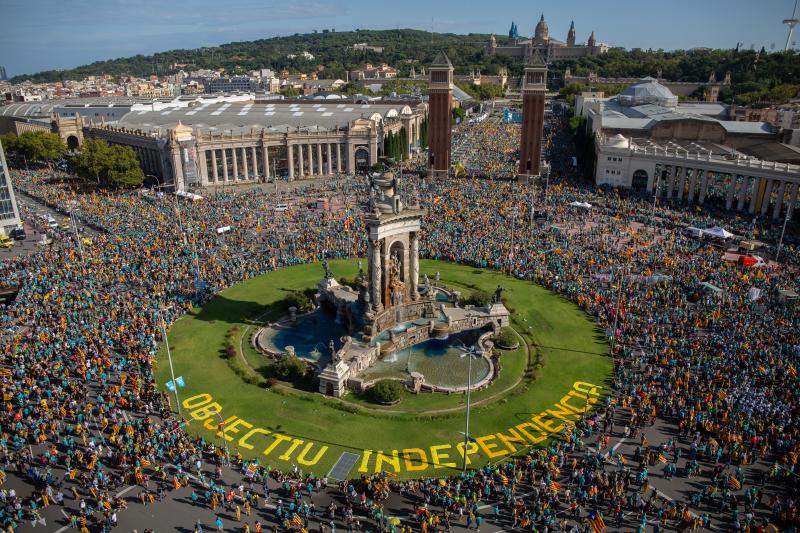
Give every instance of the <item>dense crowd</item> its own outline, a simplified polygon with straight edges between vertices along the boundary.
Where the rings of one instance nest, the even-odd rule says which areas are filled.
[[[504,125],[495,117],[491,117],[484,121],[475,123],[467,122],[460,124],[454,131],[452,139],[453,152],[450,160],[455,164],[463,165],[467,177],[502,178],[507,179],[513,177],[516,172],[516,162],[519,156],[518,140],[521,130],[519,124]]]
[[[572,147],[563,124],[554,120],[546,144],[554,170],[548,186],[533,190],[514,183],[473,179],[416,181],[405,190],[420,198],[427,209],[420,252],[423,256],[501,270],[557,291],[592,315],[613,340],[615,362],[614,393],[598,412],[565,429],[563,438],[517,459],[449,478],[396,481],[381,475],[343,483],[344,505],[315,510],[309,501],[327,482],[301,472],[280,473],[227,455],[227,451],[188,435],[152,379],[162,319],[168,323],[231,284],[283,266],[364,254],[366,242],[359,214],[368,197],[365,179],[343,177],[277,194],[261,188],[215,194],[197,202],[178,201],[170,194],[76,192],[69,176],[42,171],[14,172],[17,188],[25,194],[73,214],[80,225],[97,230],[90,243],[81,244],[67,230],[51,247],[0,262],[0,280],[21,290],[12,305],[0,308],[3,404],[0,441],[6,468],[29,480],[30,492],[0,491],[2,526],[8,530],[41,520],[42,508],[71,501],[70,521],[80,531],[108,531],[127,504],[114,490],[129,483],[139,487],[136,506],[154,504],[166,491],[192,485],[192,504],[235,511],[244,531],[267,527],[302,530],[316,519],[322,532],[343,523],[348,529],[446,531],[455,523],[477,528],[487,519],[525,530],[588,530],[603,519],[607,526],[652,531],[707,528],[756,531],[770,521],[790,530],[797,525],[800,394],[796,370],[800,357],[800,309],[780,302],[778,290],[798,290],[798,249],[786,246],[781,264],[753,270],[724,259],[724,247],[683,236],[683,227],[723,224],[735,233],[773,242],[781,228],[732,217],[719,209],[713,191],[704,210],[645,199],[581,184],[568,163]],[[489,121],[462,128],[453,145],[468,155],[464,165],[490,176],[511,170],[514,128]],[[681,501],[669,501],[650,484],[656,470],[660,478],[692,478],[694,490]],[[382,510],[389,492],[398,492],[416,502],[414,516],[401,522]],[[616,422],[616,434],[639,442],[634,459],[624,459],[607,446]],[[642,431],[659,420],[675,430],[664,442],[647,442]],[[232,487],[221,482],[221,470],[234,468],[246,482]],[[320,196],[336,199],[326,212],[308,206]],[[570,207],[575,200],[591,203],[592,209]],[[288,211],[275,212],[277,203],[289,203]]]

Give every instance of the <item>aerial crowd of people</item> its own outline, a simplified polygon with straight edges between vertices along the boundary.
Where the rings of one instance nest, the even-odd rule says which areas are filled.
[[[565,428],[561,437],[508,461],[444,477],[400,481],[382,473],[337,484],[299,470],[284,472],[242,458],[188,433],[152,376],[163,322],[168,324],[228,286],[272,270],[334,257],[364,256],[367,240],[359,215],[368,198],[367,179],[343,176],[302,185],[277,194],[268,187],[220,192],[193,203],[160,193],[80,191],[70,175],[42,170],[12,172],[19,195],[70,214],[91,238],[76,237],[71,230],[44,230],[61,233],[51,246],[0,261],[0,281],[19,290],[12,304],[0,305],[0,345],[3,403],[0,418],[5,484],[0,487],[0,521],[7,532],[45,522],[49,507],[59,507],[77,531],[110,531],[130,507],[158,504],[168,491],[186,490],[190,505],[232,514],[233,520],[198,523],[191,527],[244,531],[279,530],[450,531],[455,525],[477,530],[486,522],[529,531],[600,531],[606,527],[643,531],[712,529],[738,531],[797,530],[800,439],[800,307],[782,298],[782,291],[799,291],[800,248],[785,243],[779,262],[752,269],[731,260],[724,244],[687,237],[684,228],[723,225],[735,234],[775,243],[782,227],[725,213],[723,198],[711,194],[703,208],[586,185],[570,162],[574,149],[564,119],[554,117],[545,143],[553,169],[548,183],[535,186],[477,178],[511,171],[518,127],[487,121],[460,128],[453,145],[468,155],[465,178],[407,180],[402,186],[427,208],[420,245],[421,256],[499,270],[556,291],[593,316],[610,339],[615,366],[611,393],[599,409]],[[401,517],[383,507],[392,494],[413,502],[413,512]],[[612,439],[637,443],[628,458],[615,450]],[[337,198],[325,213],[307,205],[319,197]],[[316,509],[314,500],[323,491],[334,495],[329,505]],[[40,224],[27,201],[21,208],[24,220]],[[658,424],[663,439],[650,443],[645,433]],[[667,497],[663,490],[681,480],[680,497]],[[25,481],[24,488],[11,488],[10,475]],[[272,210],[278,200],[292,206],[282,213]]]

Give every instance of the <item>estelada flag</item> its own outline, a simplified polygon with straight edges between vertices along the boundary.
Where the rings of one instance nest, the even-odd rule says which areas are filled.
[[[142,459],[140,462],[140,464],[142,467],[146,467],[151,466],[151,462],[150,461],[146,459]]]
[[[741,483],[737,478],[733,477],[732,476],[729,480],[729,484],[732,489],[737,490],[741,489]]]
[[[794,366],[790,365],[787,372],[788,372],[789,375],[794,378],[797,377],[797,371]]]
[[[662,454],[659,454],[658,460],[662,463],[665,464],[669,463],[668,462],[667,458]]]
[[[601,514],[596,511],[592,511],[587,515],[587,520],[592,527],[594,533],[599,533],[603,531],[606,527]]]
[[[561,488],[560,484],[554,481],[550,481],[548,488],[553,492],[556,493],[560,492]]]

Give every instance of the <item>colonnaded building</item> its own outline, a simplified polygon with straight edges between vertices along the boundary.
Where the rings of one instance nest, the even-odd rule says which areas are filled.
[[[390,133],[399,134],[404,128],[407,141],[406,154],[418,150],[420,145],[420,131],[427,114],[427,104],[419,100],[371,101],[350,99],[316,100],[271,100],[257,101],[247,95],[226,97],[193,97],[162,101],[126,99],[93,99],[82,103],[71,100],[10,105],[0,108],[0,131],[52,130],[59,133],[71,149],[77,149],[85,138],[100,138],[112,143],[130,146],[136,151],[145,172],[180,190],[188,188],[255,182],[277,175],[294,179],[365,171],[377,162],[383,151],[383,138]]]
[[[495,36],[492,35],[486,49],[487,54],[519,58],[526,60],[537,54],[547,63],[559,60],[571,59],[602,54],[608,52],[608,45],[598,42],[593,30],[585,43],[576,43],[576,32],[574,22],[572,22],[567,34],[566,43],[550,36],[548,26],[543,14],[535,28],[533,38],[515,38],[510,44],[498,46]]]
[[[609,99],[595,93],[586,93],[576,99],[576,112],[585,117],[587,131],[596,135],[595,150],[596,155],[595,184],[632,188],[677,200],[702,204],[713,196],[728,209],[778,218],[784,215],[792,216],[797,202],[800,183],[800,147],[781,142],[781,133],[765,122],[740,122],[729,116],[729,105],[713,102],[682,102],[666,87],[653,78],[644,78]]]

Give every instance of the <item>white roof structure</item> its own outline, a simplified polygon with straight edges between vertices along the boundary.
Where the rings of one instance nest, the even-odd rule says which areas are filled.
[[[116,125],[148,131],[172,128],[179,123],[207,132],[248,131],[252,128],[283,132],[299,128],[308,131],[328,131],[347,128],[354,119],[363,118],[372,120],[380,124],[385,120],[413,114],[414,110],[409,104],[369,103],[365,104],[330,102],[308,100],[301,103],[278,101],[262,104],[229,102],[185,108],[178,108],[154,111],[146,108],[139,111],[133,110],[119,119]]]
[[[608,135],[619,132],[631,137],[650,136],[650,131],[662,124],[673,122],[684,122],[705,123],[711,126],[718,125],[726,134],[743,135],[770,139],[775,136],[772,128],[767,122],[745,122],[729,120],[727,105],[716,102],[678,102],[678,98],[667,88],[652,78],[645,78],[626,88],[618,95],[608,98],[584,98],[580,113],[588,118],[593,132],[609,129]]]
[[[645,77],[638,82],[631,85],[625,89],[619,94],[618,99],[620,104],[626,106],[637,106],[647,104],[655,104],[666,107],[674,107],[678,105],[678,97],[673,94],[669,89],[659,83],[653,77]]]
[[[606,144],[611,147],[618,148],[630,148],[630,140],[621,134],[616,134],[608,140]]]
[[[702,234],[706,234],[715,237],[723,239],[728,239],[734,236],[734,235],[723,228],[718,226],[702,230]]]

